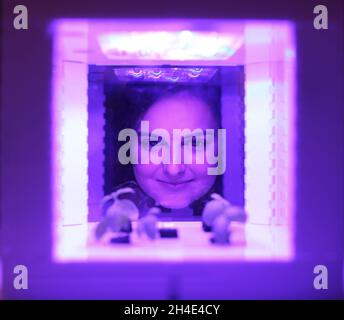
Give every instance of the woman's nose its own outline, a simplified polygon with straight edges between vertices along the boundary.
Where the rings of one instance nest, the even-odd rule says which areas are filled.
[[[170,176],[179,176],[184,174],[185,170],[185,164],[163,164],[163,169],[164,173]]]

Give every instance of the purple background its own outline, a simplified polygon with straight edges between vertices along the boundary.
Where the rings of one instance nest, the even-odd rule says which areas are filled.
[[[320,1],[329,9],[329,30],[314,30],[313,25],[313,8],[319,1],[198,1],[136,1],[136,6],[133,2],[111,1],[3,1],[1,68],[1,254],[3,258],[4,286],[4,298],[25,299],[30,298],[158,298],[162,299],[169,298],[317,298],[322,299],[343,297],[343,197],[344,193],[343,166],[344,161],[343,54],[343,14],[344,4],[340,1]],[[90,264],[56,265],[51,262],[51,254],[50,125],[51,44],[46,28],[51,19],[61,17],[133,18],[138,17],[175,18],[233,18],[290,19],[296,23],[298,56],[297,139],[296,257],[294,263],[256,263],[160,265]],[[16,30],[12,27],[13,9],[16,4],[25,4],[29,11],[29,30]],[[324,263],[329,269],[329,290],[313,290],[313,266]],[[26,264],[29,270],[29,290],[13,290],[13,267],[18,264]]]

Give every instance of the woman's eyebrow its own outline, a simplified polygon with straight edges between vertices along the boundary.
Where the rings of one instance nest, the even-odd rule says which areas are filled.
[[[206,138],[206,129],[198,129],[200,128],[193,130],[190,131],[195,131],[197,132],[192,132],[189,134],[183,134],[182,137],[187,139],[192,137],[196,137]],[[142,131],[138,131],[138,135],[141,137],[150,138],[148,137],[156,138],[160,138],[158,137],[164,138],[160,135],[155,134],[152,132]],[[182,130],[183,132],[183,129],[173,129],[176,130]],[[214,134],[216,134],[215,131]]]
[[[205,129],[201,129],[201,132],[199,129],[194,133],[183,135],[184,138],[197,137],[195,138],[200,137],[206,138],[204,137],[206,137],[206,133]]]

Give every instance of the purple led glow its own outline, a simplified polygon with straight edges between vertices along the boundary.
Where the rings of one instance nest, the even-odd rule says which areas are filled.
[[[167,31],[143,32],[139,31],[108,33],[99,35],[99,44],[102,51],[109,59],[118,60],[126,59],[130,58],[147,60],[178,60],[182,61],[187,60],[226,60],[232,56],[243,44],[242,38],[229,33],[207,32],[198,32],[186,30],[180,31]]]
[[[289,257],[293,256],[292,232],[293,226],[294,199],[295,119],[295,99],[294,95],[295,79],[295,66],[294,43],[292,26],[284,25],[271,27],[267,25],[256,24],[246,28],[246,39],[253,44],[245,49],[248,60],[256,60],[258,53],[261,62],[249,64],[245,67],[246,87],[246,98],[245,129],[246,143],[245,147],[246,157],[245,161],[246,173],[245,179],[246,183],[245,197],[247,210],[251,213],[249,222],[257,224],[289,226],[289,233],[285,233],[285,242],[284,246],[287,250]],[[285,52],[284,61],[269,61],[272,52]],[[273,46],[266,48],[265,43],[273,43]],[[256,39],[259,32],[260,38]]]
[[[293,238],[295,143],[295,50],[293,25],[287,22],[279,21],[252,22],[248,21],[238,22],[224,21],[208,23],[193,21],[159,21],[158,30],[154,21],[139,22],[135,20],[116,21],[96,20],[57,20],[52,29],[54,44],[52,94],[52,170],[53,208],[54,260],[59,261],[71,261],[106,260],[110,250],[88,244],[91,227],[87,222],[88,210],[88,166],[87,85],[87,64],[110,65],[161,65],[169,61],[177,61],[179,66],[204,65],[215,67],[230,65],[245,65],[246,84],[245,141],[245,201],[249,219],[246,229],[246,251],[226,251],[228,255],[237,259],[289,259],[293,257]],[[128,251],[114,250],[109,258],[136,261],[138,252],[141,260],[163,259],[162,251],[168,252],[156,243],[153,259],[144,254],[153,249],[146,244],[141,248],[133,247]],[[199,255],[192,254],[192,239],[188,236],[184,247],[169,248],[175,261],[186,259],[191,261],[200,260],[202,254],[216,255],[205,241],[200,245]],[[152,69],[149,77],[159,79],[164,76],[162,69]],[[137,78],[147,76],[142,69],[122,76]],[[189,78],[201,79],[203,74],[190,67]],[[218,252],[217,259],[229,260],[225,252]],[[134,31],[141,22],[143,32]],[[171,77],[171,81],[182,80],[180,76]],[[227,112],[223,109],[224,124]],[[201,24],[205,31],[199,31]]]
[[[204,83],[210,80],[215,74],[217,70],[216,68],[204,67],[206,68],[182,68],[178,67],[168,68],[141,68],[137,67],[133,68],[128,68],[123,67],[119,68],[115,68],[114,72],[117,78],[122,81],[146,81],[169,82],[202,82]]]

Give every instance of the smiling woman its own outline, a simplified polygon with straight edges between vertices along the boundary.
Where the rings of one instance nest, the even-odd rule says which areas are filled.
[[[221,128],[220,103],[220,88],[213,84],[175,84],[170,82],[164,83],[126,84],[126,89],[118,88],[121,98],[114,108],[107,100],[106,104],[113,113],[113,118],[117,123],[115,133],[118,138],[116,153],[122,169],[117,171],[117,178],[122,175],[123,179],[121,187],[134,183],[141,198],[147,199],[152,205],[159,206],[167,210],[192,208],[195,215],[199,215],[210,194],[214,192],[220,192],[221,175],[226,171],[226,130]],[[119,112],[126,110],[126,113],[121,115],[122,124],[118,125],[119,119]]]
[[[198,132],[208,131],[214,132],[214,128],[218,126],[211,110],[211,106],[199,96],[185,90],[180,91],[159,99],[152,105],[144,115],[142,120],[149,121],[150,125],[153,130],[164,130],[168,135],[172,134],[174,142],[166,147],[172,155],[173,162],[170,160],[157,164],[152,161],[143,165],[141,161],[134,165],[134,173],[137,181],[141,187],[145,192],[159,203],[165,207],[172,208],[184,208],[205,194],[213,185],[216,179],[208,172],[215,163],[203,160],[209,160],[208,154],[215,151],[220,154],[219,149],[219,145],[214,140],[209,143],[207,142],[205,146],[196,148],[191,147],[181,150],[181,141],[180,136],[176,138],[176,129]],[[202,161],[184,161],[186,160],[191,160],[194,153],[197,158],[203,158]],[[204,148],[211,151],[201,153]],[[183,154],[183,161],[178,161],[182,158],[179,154]],[[140,149],[146,149],[142,145]],[[189,152],[185,152],[188,148]]]
[[[135,164],[139,164],[139,156],[141,164],[147,164],[151,163],[156,164],[192,164],[193,160],[197,164],[217,164],[216,169],[208,168],[208,175],[215,175],[223,174],[225,170],[226,158],[226,129],[218,129],[216,135],[218,141],[215,141],[215,129],[204,129],[199,128],[192,130],[187,128],[183,129],[172,129],[172,140],[169,133],[166,129],[158,128],[150,132],[149,127],[149,121],[141,121],[141,125],[139,130],[140,140],[136,130],[128,128],[120,131],[118,138],[119,141],[126,141],[129,137],[129,141],[122,145],[119,150],[118,155],[119,162],[124,165],[130,163]],[[137,151],[140,146],[140,152]]]

